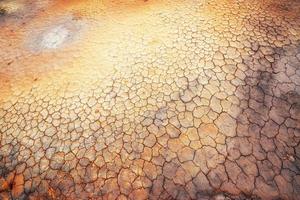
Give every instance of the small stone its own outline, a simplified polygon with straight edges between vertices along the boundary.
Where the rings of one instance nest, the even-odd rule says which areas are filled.
[[[219,194],[215,195],[211,198],[214,200],[226,200],[226,196],[225,198],[224,194]]]

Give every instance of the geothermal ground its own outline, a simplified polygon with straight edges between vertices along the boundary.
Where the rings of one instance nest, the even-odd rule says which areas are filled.
[[[74,0],[0,0],[0,199],[46,199],[119,199],[145,200],[170,199],[186,200],[193,199],[267,199],[300,200],[300,0]]]

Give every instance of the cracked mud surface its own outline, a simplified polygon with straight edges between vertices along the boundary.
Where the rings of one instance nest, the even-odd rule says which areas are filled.
[[[0,199],[184,199],[299,199],[300,191],[300,2],[296,0],[237,0],[209,0],[117,1],[77,0],[65,1],[1,0],[0,6]]]

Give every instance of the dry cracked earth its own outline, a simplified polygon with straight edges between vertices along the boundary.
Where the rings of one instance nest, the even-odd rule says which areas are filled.
[[[291,199],[300,200],[300,0],[294,0],[67,0],[0,0],[0,199],[116,199],[120,200],[167,199],[187,200],[192,199]]]

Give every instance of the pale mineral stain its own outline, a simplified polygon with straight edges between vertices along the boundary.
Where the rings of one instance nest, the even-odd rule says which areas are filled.
[[[60,47],[71,35],[70,31],[65,27],[61,25],[61,26],[56,27],[48,31],[43,35],[40,43],[41,47],[45,48],[54,49]]]

